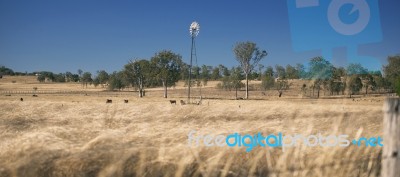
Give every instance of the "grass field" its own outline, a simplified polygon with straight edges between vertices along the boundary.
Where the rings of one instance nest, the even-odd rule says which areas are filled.
[[[182,84],[169,91],[170,98],[162,98],[162,89],[149,89],[144,98],[138,98],[136,92],[101,92],[101,88],[89,88],[89,94],[39,94],[37,98],[27,94],[0,95],[0,176],[142,176],[377,176],[380,171],[380,147],[359,147],[352,145],[348,147],[310,147],[300,146],[286,149],[283,153],[281,148],[258,147],[247,153],[244,147],[198,147],[188,146],[188,133],[193,129],[200,134],[225,135],[236,132],[253,134],[259,132],[266,134],[282,132],[286,134],[300,134],[307,135],[314,134],[331,135],[346,134],[352,138],[361,137],[382,136],[382,114],[383,96],[363,96],[355,99],[337,98],[310,99],[300,97],[295,85],[280,99],[273,90],[264,95],[257,91],[250,92],[251,100],[233,100],[235,93],[215,89],[216,82],[210,82],[207,88],[202,89],[202,105],[173,105],[169,103],[170,99],[185,99],[186,92]],[[35,86],[40,90],[83,90],[80,84],[68,84],[38,83],[32,78],[5,78],[0,81],[0,91],[13,90],[28,90]],[[113,99],[113,104],[106,104],[105,99]],[[124,103],[123,99],[128,99],[130,103]],[[19,101],[22,96],[24,101]]]

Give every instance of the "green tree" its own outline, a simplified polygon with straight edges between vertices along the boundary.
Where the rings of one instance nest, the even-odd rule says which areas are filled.
[[[364,75],[368,73],[368,70],[364,68],[361,64],[357,63],[352,63],[347,66],[347,74],[351,76],[352,75]]]
[[[46,76],[42,74],[39,73],[37,79],[39,82],[45,82]]]
[[[262,87],[264,90],[268,90],[272,88],[274,88],[275,82],[275,78],[271,75],[266,72],[265,72],[262,77],[262,81],[261,83]]]
[[[210,67],[205,65],[202,65],[201,70],[201,77],[203,84],[203,86],[206,86],[208,81],[210,78]]]
[[[97,78],[96,76],[95,80],[98,80],[98,84],[102,84],[101,85],[103,88],[105,84],[106,84],[109,79],[109,74],[104,70],[100,70],[102,71],[97,71]]]
[[[289,89],[290,84],[289,83],[287,79],[278,79],[276,83],[274,84],[279,94],[279,97],[281,97],[283,93],[283,91]]]
[[[362,89],[363,85],[361,79],[356,75],[354,75],[350,77],[349,83],[348,86],[349,84],[349,89],[350,97],[354,94],[360,93],[358,92]]]
[[[308,78],[307,77],[307,71],[306,73],[305,68],[303,64],[297,63],[295,68],[297,72],[298,77],[302,79]]]
[[[331,95],[335,94],[334,93],[338,94],[341,92],[343,95],[346,87],[346,78],[347,78],[345,69],[343,67],[335,68],[337,67],[332,67],[332,75],[330,79],[326,82],[325,83],[327,84],[326,87],[330,92]]]
[[[129,63],[124,66],[124,68],[123,72],[126,78],[127,82],[131,84],[134,87],[138,88],[139,92],[139,97],[143,97],[144,95],[144,90],[146,83],[150,82],[151,78],[153,78],[153,74],[152,72],[153,68],[148,60],[142,59],[140,60],[130,61]]]
[[[395,91],[399,97],[400,95],[400,77],[395,83]]]
[[[275,73],[277,78],[282,79],[286,79],[287,77],[286,71],[284,67],[280,65],[275,65],[275,71],[276,71]]]
[[[181,70],[180,77],[182,80],[185,80],[185,85],[183,86],[187,86],[187,85],[189,74],[189,68],[188,64],[187,64],[183,62],[182,62],[181,66]]]
[[[72,80],[72,75],[74,75],[70,72],[68,70],[65,74],[66,80],[66,82],[71,82]]]
[[[360,78],[363,84],[363,86],[365,89],[365,94],[368,94],[368,89],[376,90],[377,85],[373,76],[370,72],[360,64],[356,63],[357,64],[351,64],[347,67],[347,71],[348,75],[357,76]]]
[[[372,76],[376,84],[376,89],[374,89],[379,91],[377,92],[381,92],[382,90],[386,92],[386,91],[391,89],[391,84],[388,80],[388,79],[383,77],[381,72],[379,71],[373,71],[369,73],[372,75]]]
[[[249,75],[257,64],[258,64],[261,59],[267,56],[267,52],[265,50],[261,52],[254,42],[240,42],[238,43],[237,43],[233,50],[236,57],[236,60],[239,62],[245,76],[246,82],[246,97],[244,98],[248,99],[249,98],[249,94],[248,77]]]
[[[111,90],[116,90],[114,89],[120,90],[126,87],[127,85],[127,79],[125,74],[124,71],[120,71],[118,72],[114,71],[113,73],[109,75],[109,82],[108,89]]]
[[[66,77],[65,74],[61,73],[57,74],[56,75],[55,73],[53,82],[66,82],[66,78],[65,80]]]
[[[222,75],[223,77],[227,76],[230,76],[230,72],[228,68],[221,64],[218,66],[221,73],[222,72],[221,76]]]
[[[311,59],[309,64],[310,66],[310,78],[314,80],[314,85],[312,90],[317,89],[317,98],[319,98],[320,94],[321,86],[325,84],[332,76],[332,71],[333,67],[331,63],[323,58],[324,57],[315,57]]]
[[[292,66],[288,64],[286,67],[286,74],[288,79],[298,79],[299,77],[298,72],[295,67]]]
[[[98,77],[95,77],[95,79],[93,79],[93,85],[97,88],[98,85],[100,85],[100,82]]]
[[[81,81],[82,77],[83,71],[82,69],[78,69],[77,71],[79,76],[80,81],[82,82],[82,79]]]
[[[176,83],[180,78],[180,74],[182,62],[181,56],[172,52],[173,51],[168,51],[164,50],[156,54],[151,60],[152,64],[156,65],[155,66],[155,77],[160,80],[161,80],[164,90],[164,98],[167,98],[167,87],[172,86],[174,86]]]
[[[93,79],[92,81],[92,76],[90,72],[84,72],[82,76],[82,84],[86,86],[87,89],[87,85],[92,83]]]
[[[368,94],[368,89],[370,88],[371,90],[375,90],[377,85],[375,80],[373,76],[374,75],[368,74],[367,74],[362,78],[363,84],[363,85],[365,88],[365,94]]]
[[[221,78],[220,71],[219,67],[214,67],[211,74],[211,80],[219,80]]]
[[[266,68],[265,74],[263,75],[273,77],[275,73],[274,72],[273,67],[269,66]]]
[[[397,83],[400,78],[400,55],[395,55],[397,56],[390,56],[387,58],[388,64],[384,66],[383,65],[383,70],[385,77],[391,84],[395,90],[398,90],[397,85]]]
[[[258,64],[258,73],[259,71],[258,76],[259,76],[258,79],[261,80],[262,80],[262,72],[265,67],[264,65],[260,64]]]
[[[221,77],[221,83],[218,84],[217,87],[222,89],[232,91],[230,90],[235,89],[236,93],[236,99],[237,97],[237,90],[244,86],[245,85],[241,82],[243,78],[243,76],[242,69],[239,67],[232,67],[230,71],[229,70],[229,75]]]
[[[0,69],[0,75],[14,75],[15,74],[13,70],[4,66],[1,66]]]

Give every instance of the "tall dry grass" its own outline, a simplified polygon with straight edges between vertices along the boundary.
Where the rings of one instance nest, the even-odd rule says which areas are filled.
[[[114,176],[377,176],[380,170],[379,147],[311,147],[302,146],[286,149],[284,153],[280,148],[264,148],[258,147],[247,153],[244,148],[212,147],[188,147],[187,135],[192,130],[205,134],[255,133],[260,132],[267,134],[281,132],[288,134],[348,134],[350,138],[364,136],[378,136],[382,134],[382,115],[380,97],[373,102],[366,100],[358,103],[351,100],[333,99],[231,100],[203,100],[203,105],[171,105],[167,100],[159,98],[159,92],[141,99],[132,96],[112,97],[113,104],[105,104],[105,97],[70,95],[41,95],[36,98],[25,98],[24,102],[18,101],[19,96],[4,97],[0,104],[0,176],[56,176],[99,176],[103,177]],[[127,97],[131,101],[127,104],[122,103]]]

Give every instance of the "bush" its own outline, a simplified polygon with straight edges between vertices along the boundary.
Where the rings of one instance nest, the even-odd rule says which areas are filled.
[[[349,84],[349,88],[348,86],[351,95],[359,93],[359,92],[363,86],[362,82],[360,78],[356,76],[352,76],[350,79]]]
[[[274,77],[270,76],[266,76],[262,78],[262,82],[261,83],[262,87],[264,90],[268,90],[274,87],[275,83],[275,81]]]
[[[395,91],[399,97],[400,95],[400,79],[399,77],[395,83]]]

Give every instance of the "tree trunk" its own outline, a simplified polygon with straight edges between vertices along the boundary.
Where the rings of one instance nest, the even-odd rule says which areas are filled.
[[[139,88],[139,96],[140,98],[144,96],[143,95],[142,88]]]
[[[143,96],[143,86],[141,82],[139,82],[139,97],[142,98]]]
[[[237,95],[237,91],[238,89],[236,85],[235,90],[235,97],[236,101],[238,97]]]
[[[248,83],[248,74],[245,75],[246,79],[246,95],[245,96],[247,100],[249,97]]]
[[[318,98],[319,98],[320,92],[320,88],[318,86],[317,97]]]
[[[167,84],[165,79],[164,81],[162,81],[164,89],[164,98],[167,98]]]
[[[366,87],[366,91],[365,89],[366,92],[365,92],[367,96],[368,92],[367,93],[368,89],[368,84]]]
[[[315,86],[311,87],[313,88],[312,91],[312,97],[314,97],[314,94]]]

